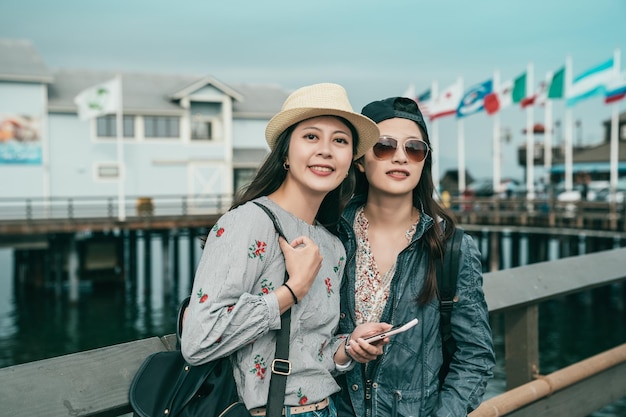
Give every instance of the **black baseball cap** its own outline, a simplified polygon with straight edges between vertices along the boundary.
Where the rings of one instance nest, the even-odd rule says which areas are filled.
[[[368,117],[376,123],[379,123],[385,120],[393,118],[403,118],[416,122],[423,132],[427,139],[428,137],[428,133],[423,116],[416,102],[410,98],[402,97],[391,97],[386,99],[372,102],[363,107],[361,114]],[[403,103],[405,110],[398,110],[393,106],[397,102]]]

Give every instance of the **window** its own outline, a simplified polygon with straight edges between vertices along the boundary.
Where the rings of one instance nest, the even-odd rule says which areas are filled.
[[[119,172],[120,172],[118,164],[115,162],[109,162],[105,163],[96,163],[96,178],[102,180],[115,180],[119,178]]]
[[[146,138],[180,138],[180,130],[179,128],[180,124],[179,117],[155,116],[144,116],[144,133]]]
[[[257,168],[238,168],[234,170],[234,191],[236,194],[240,192],[251,183],[257,171]]]
[[[626,124],[623,124],[621,127],[621,131],[619,139],[626,140]]]
[[[117,137],[116,126],[116,115],[105,115],[97,118],[97,137]],[[124,137],[135,137],[134,128],[134,116],[130,115],[123,115],[123,127]]]
[[[204,120],[200,118],[194,117],[191,123],[191,140],[213,140],[213,125],[211,121]]]

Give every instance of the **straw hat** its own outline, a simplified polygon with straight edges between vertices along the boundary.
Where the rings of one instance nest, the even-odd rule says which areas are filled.
[[[268,145],[273,149],[280,134],[293,125],[307,119],[319,116],[339,116],[349,121],[357,131],[359,138],[359,143],[353,159],[357,159],[376,143],[379,137],[379,129],[373,121],[363,115],[354,112],[350,103],[345,89],[341,85],[330,83],[322,83],[300,88],[287,97],[280,112],[275,115],[268,123],[265,134]]]

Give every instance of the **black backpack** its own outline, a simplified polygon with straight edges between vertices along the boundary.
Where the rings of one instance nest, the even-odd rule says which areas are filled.
[[[459,264],[460,247],[463,239],[464,230],[457,227],[451,237],[446,241],[446,245],[443,260],[437,264],[437,280],[438,296],[440,304],[440,330],[442,339],[443,363],[439,373],[440,388],[449,370],[450,363],[453,355],[456,350],[456,342],[452,336],[451,327],[451,315],[454,304],[454,298],[456,293]]]

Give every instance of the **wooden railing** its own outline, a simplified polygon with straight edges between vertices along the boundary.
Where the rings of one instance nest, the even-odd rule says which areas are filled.
[[[540,199],[528,200],[524,198],[518,198],[504,199],[496,197],[482,198],[470,198],[458,197],[452,199],[446,204],[455,214],[461,223],[472,224],[550,227],[556,228],[561,227],[584,229],[598,229],[616,231],[626,231],[626,205],[622,203],[593,201],[562,202],[555,199]]]
[[[504,313],[505,333],[505,365],[508,391],[486,401],[469,416],[473,417],[494,416],[555,416],[582,417],[626,395],[626,345],[619,346],[601,356],[584,361],[579,365],[584,371],[574,373],[568,368],[561,373],[542,376],[539,369],[538,328],[538,304],[565,295],[626,281],[626,248],[624,248],[504,270],[485,274],[484,288],[490,312]],[[173,348],[173,335],[162,337],[156,337],[0,369],[0,394],[1,414],[14,417],[49,416],[115,416],[126,415],[131,411],[128,402],[128,387],[141,362],[151,353]]]
[[[165,219],[189,219],[207,215],[218,216],[227,210],[232,202],[233,196],[225,194],[191,196],[185,195],[161,196],[130,196],[125,199],[124,208],[126,219],[119,221],[119,205],[116,197],[69,197],[10,199],[0,199],[0,233],[28,234],[33,232],[32,227],[48,225],[52,230],[59,221],[65,224],[72,223],[77,230],[83,227],[89,227],[95,230],[99,228],[121,227],[137,221],[154,222]],[[498,197],[480,198],[457,197],[445,202],[463,224],[470,224],[551,227],[556,228],[561,227],[626,232],[626,204],[601,202],[559,202],[554,199],[541,199],[529,200],[522,198],[503,199]]]
[[[146,196],[127,197],[124,206],[125,218],[120,220],[120,209],[117,199],[112,197],[83,197],[79,198],[67,197],[20,199],[0,199],[0,235],[28,235],[52,233],[68,233],[86,230],[94,231],[111,230],[116,228],[141,229],[166,229],[208,226],[229,208],[232,202],[232,195],[214,194],[194,196],[183,195],[144,197]]]
[[[115,219],[119,216],[119,205],[116,197],[66,197],[10,199],[0,197],[0,222],[21,220],[34,221],[43,220],[66,219],[106,218]],[[174,216],[181,216],[223,213],[230,205],[232,201],[232,195],[228,194],[193,195],[127,196],[124,203],[125,214],[129,217]]]

